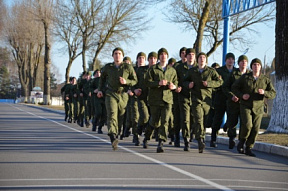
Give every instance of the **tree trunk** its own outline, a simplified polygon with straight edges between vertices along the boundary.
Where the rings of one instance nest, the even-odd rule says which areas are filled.
[[[288,99],[287,95],[288,89],[288,19],[282,19],[284,18],[288,18],[288,0],[276,0],[276,33],[275,31],[276,37],[276,49],[275,53],[276,55],[275,60],[276,82],[275,87],[277,94],[275,100],[274,98],[273,106],[270,123],[267,129],[268,132],[284,133],[288,133]]]
[[[44,65],[44,94],[43,101],[45,105],[49,105],[50,103],[50,71],[51,61],[50,54],[51,46],[49,38],[49,25],[48,23],[44,21],[43,24],[44,24],[45,38],[45,48]]]
[[[70,78],[69,74],[70,76],[70,71],[72,64],[73,60],[70,58],[68,62],[68,64],[66,68],[65,79],[67,84],[69,81],[69,76]]]

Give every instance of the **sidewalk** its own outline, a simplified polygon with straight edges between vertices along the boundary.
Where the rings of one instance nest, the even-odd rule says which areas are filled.
[[[259,142],[256,141],[255,146],[254,144],[253,150],[267,153],[274,154],[286,157],[288,158],[288,147],[283,146],[279,145],[271,144],[267,143]],[[41,109],[50,111],[65,115],[64,114],[65,112],[61,110],[57,110],[49,108],[47,108],[31,104],[24,104],[30,107],[40,108]],[[218,136],[216,142],[219,144],[229,145],[229,139],[228,137]],[[206,129],[206,137],[205,139],[206,143],[209,143],[211,139],[211,128],[207,128],[209,129]],[[223,133],[223,129],[220,129],[219,134]],[[239,141],[236,141],[236,146],[238,142]]]

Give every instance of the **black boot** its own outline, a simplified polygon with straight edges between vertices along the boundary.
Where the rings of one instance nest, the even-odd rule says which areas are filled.
[[[139,136],[135,134],[134,136],[133,134],[133,143],[135,143],[135,146],[139,146],[140,144],[139,140]]]
[[[211,140],[210,143],[210,147],[212,147],[217,148],[218,144],[217,146],[216,142]]]
[[[187,138],[184,138],[184,142],[185,146],[184,147],[184,151],[189,151],[190,149],[190,147],[189,142]]]
[[[179,134],[175,134],[174,147],[180,147],[180,135]]]
[[[198,145],[199,153],[203,153],[203,152],[205,148],[205,144],[203,140],[204,139],[199,139],[198,141]]]
[[[236,138],[232,137],[229,137],[229,149],[233,149],[235,145],[236,144],[234,139]]]
[[[244,148],[245,140],[240,139],[238,145],[237,146],[237,150],[240,154],[244,154]]]
[[[252,152],[251,148],[247,147],[246,147],[245,151],[245,155],[252,156],[252,157],[256,157],[256,155]]]
[[[68,121],[68,123],[72,123],[72,118],[69,118]]]
[[[156,152],[159,153],[163,153],[164,152],[163,145],[163,140],[159,139],[158,144],[158,146]]]
[[[65,115],[64,121],[67,121],[68,115]]]
[[[173,133],[170,137],[170,140],[169,145],[172,145],[175,139]]]
[[[92,131],[96,131],[96,126],[97,125],[93,124],[92,129]]]
[[[144,138],[143,141],[143,148],[146,148],[144,149],[148,148],[148,142],[146,138]]]
[[[117,140],[116,135],[112,134],[110,136],[109,134],[111,142],[112,146],[112,147],[114,151],[118,149],[118,138]]]
[[[103,134],[102,127],[103,126],[99,126],[98,128],[98,132],[96,133],[100,134]]]

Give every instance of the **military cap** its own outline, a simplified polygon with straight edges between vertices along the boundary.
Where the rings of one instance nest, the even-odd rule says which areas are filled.
[[[128,60],[131,64],[132,63],[131,58],[127,56],[123,58],[123,62],[124,61]]]
[[[258,58],[254,58],[251,62],[250,67],[252,70],[252,65],[255,63],[259,63],[261,66],[262,69],[262,63],[260,59]]]
[[[151,56],[152,57],[158,58],[158,54],[155,52],[150,52],[148,55],[148,60]]]
[[[160,48],[158,51],[158,57],[164,52],[169,56],[167,49],[163,48]]]
[[[199,54],[198,52],[197,59],[198,62],[198,58],[202,55],[203,55],[207,58],[205,59],[208,60],[206,53],[202,52],[200,52]]]
[[[230,52],[231,53],[227,53],[225,57],[225,61],[229,58],[233,58],[235,61],[235,55],[234,54]]]
[[[184,51],[185,51],[186,54],[186,50],[187,48],[186,47],[182,47],[179,52],[179,56],[181,57],[181,52]]]
[[[118,50],[122,52],[122,53],[124,57],[124,52],[122,48],[118,47],[117,47],[113,50],[112,55],[113,57],[114,53],[114,52]]]
[[[191,48],[187,48],[186,51],[186,55],[192,53],[196,54],[196,53],[195,49]]]
[[[216,63],[214,63],[210,66],[213,68],[219,68],[220,66],[220,64],[219,64],[215,62]]]
[[[248,57],[245,55],[241,55],[240,57],[239,55],[238,62],[239,65],[239,61],[240,62],[244,60],[246,60],[248,63]]]
[[[176,63],[176,59],[172,58],[171,57],[168,61],[168,64]]]
[[[144,56],[146,60],[146,54],[143,52],[139,52],[137,55],[137,60],[138,58],[138,57],[143,56]]]
[[[93,72],[93,76],[99,71],[101,70],[97,69]]]

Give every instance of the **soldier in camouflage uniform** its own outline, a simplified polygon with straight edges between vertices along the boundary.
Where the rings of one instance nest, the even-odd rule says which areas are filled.
[[[174,136],[175,134],[174,142],[174,146],[176,147],[180,147],[180,136],[181,122],[180,109],[178,99],[178,94],[175,90],[175,92],[173,92],[173,109],[174,115],[173,113],[174,119]],[[187,59],[186,58],[186,47],[182,47],[179,51],[179,55],[181,59],[182,60],[180,60],[174,64],[174,68],[176,69],[178,65],[186,63]]]
[[[137,68],[136,73],[138,81],[134,88],[134,92],[137,97],[137,100],[139,112],[138,131],[138,136],[135,138],[137,139],[135,144],[136,146],[136,143],[139,143],[139,135],[142,135],[142,133],[146,128],[148,124],[149,118],[148,98],[148,94],[149,90],[145,82],[145,76],[148,71],[150,65],[155,65],[157,61],[157,53],[153,52],[149,52],[148,57],[149,65],[145,65],[142,64]]]
[[[194,67],[196,67],[196,62],[195,55],[196,53],[194,49],[190,48],[186,49],[186,57],[187,61],[184,63],[179,64],[176,68],[178,80],[178,87],[175,91],[179,93],[177,101],[179,105],[180,111],[180,119],[182,131],[182,138],[183,136],[185,146],[184,147],[184,151],[189,151],[190,146],[189,145],[190,136],[192,131],[193,120],[192,116],[191,107],[192,103],[191,98],[191,94],[190,89],[189,89],[184,85],[184,81],[187,74],[188,70]]]
[[[203,153],[205,146],[205,141],[204,143],[205,135],[205,131],[204,125],[206,122],[212,101],[212,92],[213,88],[219,87],[222,85],[223,81],[215,69],[207,66],[207,55],[201,51],[197,56],[198,66],[188,70],[187,74],[184,81],[184,86],[191,89],[192,109],[193,116],[194,120],[194,125],[195,137],[198,142],[198,147],[199,153]]]
[[[67,121],[69,114],[69,93],[68,88],[71,84],[70,85],[71,78],[70,76],[69,80],[70,81],[66,83],[61,89],[61,94],[63,95],[64,103],[65,116],[64,120]]]
[[[90,84],[91,92],[92,96],[91,97],[92,101],[93,99],[94,109],[93,124],[92,131],[96,131],[96,127],[98,126],[98,134],[103,134],[102,128],[104,125],[106,121],[106,113],[105,102],[104,97],[98,98],[97,96],[99,84],[100,77],[101,75],[101,71],[98,69],[94,71],[93,75],[94,77]]]
[[[172,112],[171,112],[168,124],[168,138],[170,138],[169,146],[170,144],[171,146],[174,142],[175,138],[175,133],[174,126],[175,122],[174,121],[174,117],[175,115],[179,116],[179,113],[176,113],[175,110],[175,106],[174,106],[178,100],[176,100],[178,97],[178,93],[175,91],[173,91],[173,97]],[[175,70],[175,66],[176,62],[175,58],[170,58],[168,61],[168,66],[173,67],[174,67]]]
[[[222,89],[225,94],[227,98],[227,116],[226,125],[228,130],[229,144],[229,149],[233,149],[235,145],[235,139],[237,135],[236,128],[237,122],[238,124],[238,119],[240,116],[240,108],[239,99],[231,90],[232,84],[237,80],[244,74],[245,74],[251,71],[247,70],[248,60],[247,56],[243,55],[241,55],[238,59],[238,66],[240,67],[233,71],[229,77],[224,83],[222,87]],[[241,126],[240,129],[241,131]]]
[[[210,147],[217,147],[216,141],[218,133],[222,123],[223,123],[223,119],[227,108],[226,104],[227,98],[225,94],[223,92],[221,87],[215,90],[215,104],[214,106],[215,112],[212,125],[212,131],[211,138]],[[235,61],[235,57],[233,53],[227,53],[225,57],[225,65],[221,67],[216,69],[216,70],[223,80],[223,84],[226,81],[231,73],[237,69],[234,66]]]
[[[255,157],[256,156],[251,150],[253,147],[258,135],[264,110],[264,98],[271,99],[275,98],[276,92],[270,79],[266,75],[261,74],[262,64],[261,59],[256,58],[251,61],[250,67],[252,70],[252,72],[242,75],[232,86],[232,91],[236,97],[240,99],[240,104],[241,130],[239,136],[239,142],[237,146],[238,153],[244,153],[244,144],[246,144],[245,153],[246,155]]]
[[[88,129],[90,127],[91,111],[91,92],[90,88],[91,76],[89,72],[85,72],[84,75],[84,79],[81,81],[80,90],[83,95],[84,114],[85,115],[84,120],[85,118],[85,124]]]
[[[113,150],[116,150],[118,145],[118,140],[116,137],[118,134],[118,124],[123,124],[123,119],[128,100],[128,94],[124,90],[126,86],[134,86],[137,82],[137,77],[133,68],[132,65],[127,64],[122,62],[123,61],[124,51],[118,47],[113,50],[112,55],[115,62],[106,64],[103,68],[101,77],[99,82],[99,86],[97,96],[100,98],[104,96],[102,91],[106,85],[107,89],[105,93],[105,103],[107,114],[107,120],[108,134],[110,138]]]
[[[87,80],[86,80],[88,73],[84,71],[81,75],[79,79],[78,80],[78,91],[77,89],[78,95],[78,101],[79,109],[79,113],[78,117],[77,122],[80,127],[84,127],[85,108],[84,101],[84,96],[83,92],[84,90],[84,84],[85,84]]]
[[[137,97],[134,93],[134,86],[129,86],[127,92],[129,96],[129,99],[127,104],[126,113],[126,119],[124,135],[125,133],[130,135],[130,128],[132,128],[133,140],[132,142],[135,143],[135,146],[139,146],[139,141],[137,138],[138,136],[137,125],[139,118],[138,106],[137,101]],[[135,72],[136,71],[139,65],[143,63],[145,66],[146,55],[142,52],[141,52],[137,54],[136,60],[136,65],[134,68]]]
[[[167,66],[168,62],[168,52],[164,47],[158,50],[158,55],[160,62],[153,66],[149,68],[145,79],[146,83],[149,88],[148,102],[150,107],[151,117],[149,121],[149,125],[146,129],[145,133],[145,137],[143,141],[143,148],[147,148],[147,143],[150,138],[154,128],[158,125],[160,120],[160,125],[158,133],[159,140],[158,141],[157,153],[161,153],[164,152],[163,148],[163,144],[167,139],[168,124],[169,118],[172,108],[173,101],[173,97],[172,90],[176,89],[178,84],[176,70],[172,67]]]

